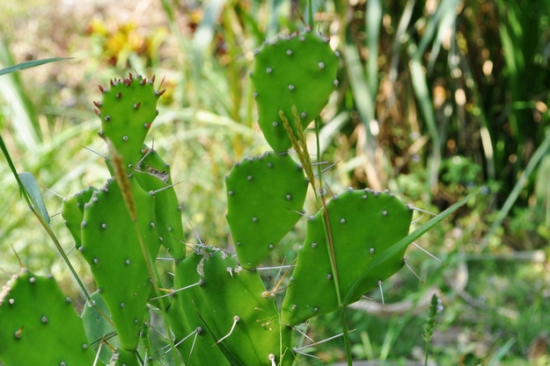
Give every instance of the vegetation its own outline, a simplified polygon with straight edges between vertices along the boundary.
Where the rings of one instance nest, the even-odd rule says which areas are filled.
[[[102,8],[94,15],[91,9],[80,14],[70,8],[52,8],[37,0],[33,8],[8,8],[2,20],[1,68],[30,59],[69,57],[74,58],[0,76],[0,125],[2,136],[18,171],[32,172],[42,188],[47,211],[60,212],[63,203],[53,192],[67,197],[89,185],[101,186],[109,174],[102,168],[104,158],[83,149],[82,145],[105,155],[109,153],[95,134],[100,126],[90,101],[98,99],[97,85],[133,70],[148,77],[156,73],[166,91],[159,100],[156,130],[149,138],[160,155],[169,158],[176,193],[181,200],[186,242],[197,242],[195,235],[208,243],[232,250],[231,236],[224,217],[226,202],[224,176],[235,162],[270,149],[260,133],[253,84],[247,73],[253,68],[253,53],[265,40],[303,29],[311,10],[320,33],[330,36],[330,46],[342,53],[337,75],[338,85],[316,126],[305,131],[311,153],[317,149],[329,168],[321,175],[331,191],[338,194],[348,188],[388,189],[416,207],[435,212],[442,211],[482,185],[487,187],[448,219],[416,242],[446,263],[442,265],[411,245],[405,263],[416,271],[425,285],[405,269],[366,295],[379,302],[362,300],[345,311],[353,358],[400,361],[425,358],[423,332],[434,291],[442,301],[443,310],[428,318],[435,321],[428,357],[440,364],[545,364],[548,360],[546,339],[549,326],[550,266],[548,258],[550,237],[549,64],[548,2],[544,1],[384,1],[316,2],[308,9],[305,1],[222,1],[174,3],[167,0],[124,20],[121,9]],[[0,207],[0,268],[10,276],[20,270],[11,246],[32,272],[52,273],[80,311],[84,303],[70,273],[19,196],[17,184],[7,164],[0,164],[3,192]],[[51,217],[51,227],[90,293],[96,285],[82,257],[71,251],[75,243],[60,217]],[[292,262],[307,230],[302,219],[269,260],[274,265]],[[345,340],[336,339],[303,350],[321,359],[299,361],[308,364],[337,362],[346,358]],[[312,319],[307,335],[316,341],[341,333],[340,313],[331,313]],[[320,131],[317,144],[314,131]]]

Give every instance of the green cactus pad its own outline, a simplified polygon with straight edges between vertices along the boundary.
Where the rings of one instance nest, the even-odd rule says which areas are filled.
[[[89,343],[81,321],[74,309],[70,299],[64,295],[53,277],[44,277],[35,275],[24,268],[21,273],[12,277],[0,294],[0,363],[6,366],[70,365],[92,365],[95,355]]]
[[[156,208],[155,212],[157,221],[157,228],[162,239],[161,243],[175,260],[182,260],[185,256],[184,233],[181,218],[181,211],[174,187],[170,187],[172,183],[170,175],[170,165],[166,164],[156,151],[145,146],[142,150],[143,156],[135,170],[135,175],[141,187],[148,192],[155,192],[156,202]]]
[[[99,87],[103,94],[101,102],[93,102],[97,108],[96,113],[101,121],[102,129],[99,133],[101,137],[110,139],[122,157],[128,173],[132,171],[134,166],[142,156],[141,151],[143,143],[151,125],[158,113],[155,106],[162,92],[154,91],[153,80],[149,81],[139,75],[134,78],[131,73],[129,78],[112,80],[110,89]]]
[[[227,177],[226,181],[228,205],[227,219],[236,245],[236,251],[241,265],[246,269],[254,269],[267,257],[274,247],[296,223],[301,216],[297,213],[302,210],[307,190],[308,182],[300,166],[295,163],[289,155],[278,155],[274,153],[267,153],[260,156],[237,163]]]
[[[357,191],[350,190],[330,200],[327,206],[342,299],[376,257],[408,234],[413,212],[391,193],[374,192],[369,190]],[[297,325],[312,317],[338,310],[338,303],[329,253],[322,220],[324,215],[322,209],[309,222],[305,241],[298,254],[297,264],[292,275],[291,284],[284,298],[282,309],[282,320],[289,325]],[[350,297],[349,303],[357,301],[366,292],[378,286],[378,282],[386,279],[398,271],[404,264],[403,258],[405,249],[373,269]]]
[[[268,143],[277,152],[287,151],[291,147],[291,143],[278,112],[283,111],[289,121],[294,121],[292,107],[295,106],[304,128],[319,114],[328,101],[329,96],[335,90],[338,58],[328,43],[328,39],[322,37],[311,31],[287,37],[281,38],[273,42],[266,42],[256,54],[254,70],[251,76],[255,89],[254,95],[257,103],[259,124]]]
[[[93,193],[98,189],[90,186],[87,189],[77,193],[64,201],[63,208],[61,213],[65,223],[75,241],[75,247],[81,247],[81,224],[83,217],[84,207],[90,200]]]
[[[99,358],[106,364],[108,363],[113,354],[109,346],[116,348],[120,348],[120,343],[115,329],[104,316],[108,317],[110,320],[110,312],[100,293],[97,291],[89,295],[93,302],[93,305],[87,301],[85,306],[81,314],[82,321],[88,338],[92,347],[96,350],[98,349],[102,339],[109,344],[102,344]],[[100,313],[97,309],[98,309],[102,312]]]
[[[264,297],[265,288],[261,279],[256,271],[247,271],[237,266],[232,256],[220,250],[209,248],[199,249],[184,260],[187,271],[175,273],[177,277],[184,276],[182,283],[203,281],[201,285],[182,291],[190,302],[182,304],[187,314],[193,311],[198,312],[203,322],[201,326],[217,340],[217,344],[232,365],[271,365],[270,354],[274,358],[274,362],[279,365],[291,365],[294,359],[294,354],[291,349],[291,329],[281,325],[274,300],[270,297]],[[233,325],[237,316],[239,320]]]
[[[132,351],[137,348],[139,333],[151,287],[150,276],[135,227],[125,203],[120,187],[115,180],[109,180],[105,186],[94,193],[90,202],[86,205],[83,220],[81,224],[82,245],[78,249],[89,264],[102,296],[108,307],[118,332],[122,348]],[[137,214],[137,224],[143,243],[152,257],[156,258],[160,246],[160,242],[155,220],[155,197],[145,192],[140,188],[135,179],[131,177],[129,183]]]
[[[231,365],[224,355],[219,347],[212,347],[216,341],[206,328],[198,313],[198,307],[205,304],[194,303],[196,296],[194,290],[194,286],[190,288],[174,293],[171,305],[168,311],[168,316],[170,320],[172,330],[176,337],[174,341],[182,358],[186,365],[192,366],[211,365],[227,366]],[[197,270],[201,257],[193,254],[182,261],[176,264],[176,276],[174,282],[175,289],[181,289],[198,283],[201,278]],[[191,334],[198,329],[200,330],[197,335]]]

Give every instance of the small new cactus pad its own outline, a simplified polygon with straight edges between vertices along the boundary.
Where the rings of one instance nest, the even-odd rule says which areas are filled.
[[[200,307],[209,306],[214,306],[209,304],[195,303],[196,295],[194,291],[201,278],[197,270],[202,258],[194,254],[192,254],[182,261],[176,263],[176,276],[174,280],[174,284],[175,290],[182,289],[174,293],[172,297],[172,303],[167,313],[170,320],[171,328],[175,336],[174,342],[177,346],[179,352],[185,364],[191,366],[214,365],[227,366],[231,365],[218,346],[212,347],[216,341],[206,327],[199,314]]]
[[[412,211],[392,194],[367,190],[355,191],[349,190],[335,197],[328,202],[327,207],[341,294],[344,299],[352,287],[377,256],[407,235],[412,217]],[[338,302],[334,282],[335,276],[332,270],[323,223],[324,213],[322,209],[309,222],[305,241],[298,254],[297,264],[292,275],[292,281],[283,301],[282,312],[283,321],[290,325],[297,325],[312,317],[338,310]],[[378,283],[396,273],[404,264],[403,259],[405,248],[386,261],[373,268],[351,295],[347,304],[357,301],[366,292],[378,286]]]
[[[185,283],[189,282],[188,276],[191,280],[202,281],[200,285],[189,289],[190,303],[182,304],[187,310],[186,314],[192,311],[198,311],[200,317],[203,321],[203,330],[211,333],[219,347],[232,365],[272,365],[272,361],[279,365],[291,365],[294,359],[294,355],[290,347],[291,341],[291,329],[281,324],[274,299],[266,295],[264,285],[257,271],[246,271],[238,267],[232,256],[223,251],[212,248],[200,248],[184,260],[191,262],[195,272],[194,274],[185,273]],[[224,304],[220,308],[217,304]]]
[[[139,184],[145,191],[155,195],[155,212],[159,234],[162,239],[161,243],[175,260],[182,260],[185,256],[184,233],[181,218],[181,209],[170,176],[170,168],[169,164],[165,163],[158,153],[144,145],[142,150],[143,156],[136,167],[135,174]]]
[[[65,223],[75,241],[75,247],[78,248],[81,244],[81,224],[84,212],[84,207],[90,200],[93,193],[98,189],[90,186],[87,189],[77,193],[64,201],[63,208],[61,213]]]
[[[233,167],[226,180],[228,207],[227,219],[235,244],[238,257],[242,267],[246,269],[256,268],[267,256],[283,237],[296,223],[301,215],[297,213],[302,210],[307,190],[308,182],[301,168],[288,154],[280,155],[273,153],[267,153],[261,156],[244,160]]]
[[[96,113],[101,120],[102,130],[98,133],[101,137],[110,139],[122,157],[128,173],[132,171],[134,166],[142,156],[140,152],[144,141],[150,127],[157,114],[156,106],[158,99],[163,92],[154,91],[153,80],[149,81],[139,75],[134,78],[131,73],[128,78],[111,80],[110,89],[99,87],[103,94],[101,102],[93,102],[97,108]]]
[[[122,194],[121,189],[115,180],[109,180],[104,187],[94,193],[91,200],[85,207],[84,216],[81,225],[82,244],[78,249],[89,264],[101,294],[107,305],[119,336],[122,348],[132,351],[137,348],[139,333],[151,287],[151,279],[140,243],[140,238],[152,257],[156,258],[160,245],[160,241],[155,220],[155,197],[141,189],[134,178],[128,178],[129,186],[123,189],[131,191],[135,205],[134,209],[137,213],[137,225],[139,229],[137,233]]]
[[[85,306],[81,314],[82,321],[88,338],[93,349],[97,351],[103,339],[104,344],[101,346],[101,350],[98,358],[107,365],[113,353],[111,349],[120,347],[120,343],[117,335],[116,330],[106,318],[110,318],[109,310],[103,299],[98,291],[97,291],[89,295],[93,302],[93,305],[87,301]]]
[[[272,42],[265,42],[261,49],[256,53],[254,70],[251,76],[255,91],[254,95],[258,108],[259,124],[268,143],[277,152],[282,152],[287,150],[292,146],[278,111],[283,111],[292,126],[295,120],[292,109],[294,105],[304,128],[319,114],[328,101],[329,96],[335,90],[338,58],[330,46],[327,39],[311,31],[304,33],[281,38]]]
[[[73,365],[92,365],[95,355],[94,351],[90,346],[81,320],[75,311],[69,298],[64,295],[53,277],[37,276],[24,268],[18,275],[14,275],[0,293],[0,361],[4,366]]]

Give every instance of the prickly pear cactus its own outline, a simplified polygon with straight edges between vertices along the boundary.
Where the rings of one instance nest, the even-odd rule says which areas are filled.
[[[106,319],[110,319],[110,313],[108,308],[101,296],[100,292],[97,291],[89,295],[92,300],[91,304],[88,300],[81,314],[82,321],[88,338],[92,344],[99,348],[100,343],[105,342],[101,346],[101,350],[99,353],[99,359],[106,364],[109,362],[113,354],[112,348],[120,348],[120,343],[116,332],[116,328]]]
[[[69,198],[65,199],[61,213],[65,223],[75,241],[75,247],[77,248],[81,246],[81,223],[83,218],[85,205],[91,200],[93,194],[97,189],[94,187],[90,187],[73,195]]]
[[[369,266],[372,261],[386,249],[407,236],[412,217],[412,210],[390,193],[367,190],[355,191],[351,190],[332,198],[327,205],[331,235],[342,297],[347,296],[348,292]],[[333,272],[323,224],[324,211],[320,210],[309,222],[306,239],[298,254],[297,264],[292,275],[293,279],[284,299],[282,309],[282,318],[286,324],[297,325],[312,317],[338,310],[338,302],[334,282],[336,276]],[[378,281],[383,281],[398,271],[404,264],[403,259],[405,248],[391,258],[371,270],[351,296],[348,304],[359,300],[364,293],[378,286]]]
[[[280,38],[272,42],[265,42],[261,49],[256,52],[254,70],[251,76],[255,91],[254,95],[257,103],[259,124],[268,143],[277,152],[283,152],[291,148],[291,142],[283,125],[279,112],[283,112],[289,121],[295,121],[293,114],[294,105],[304,128],[318,115],[326,104],[337,83],[336,76],[338,61],[337,53],[332,50],[327,39],[311,31],[303,33]]]
[[[172,182],[170,174],[170,165],[164,162],[158,153],[154,150],[144,145],[141,153],[145,153],[136,166],[135,175],[140,186],[147,192],[154,195],[156,199],[155,212],[159,234],[162,239],[161,243],[175,260],[182,260],[185,256],[184,235],[181,217],[181,209]]]
[[[0,362],[5,366],[30,365],[93,365],[95,354],[89,343],[81,320],[75,311],[70,300],[63,294],[54,278],[38,276],[24,268],[19,274],[12,277],[0,294]]]
[[[261,156],[245,160],[236,164],[226,179],[226,183],[228,202],[228,212],[227,217],[236,247],[236,251],[241,264],[246,269],[254,269],[265,259],[286,233],[291,230],[300,217],[306,195],[308,184],[301,167],[295,163],[289,155],[278,155],[274,153],[267,153]]]
[[[125,203],[118,183],[111,178],[104,187],[94,193],[90,201],[85,207],[81,228],[82,244],[78,249],[89,264],[102,296],[108,307],[119,336],[122,347],[126,350],[135,350],[138,343],[139,333],[151,287],[151,278],[140,243],[141,241],[154,259],[160,246],[160,241],[155,219],[155,197],[141,189],[134,178],[129,178],[130,186],[123,188],[130,190],[134,199],[137,216],[137,232]]]
[[[199,284],[181,293],[186,297],[187,302],[181,304],[185,310],[185,314],[195,311],[202,321],[202,331],[210,333],[219,348],[232,365],[291,365],[295,357],[291,348],[291,329],[282,324],[273,299],[265,294],[265,288],[260,277],[256,271],[246,271],[239,267],[231,255],[217,248],[199,248],[185,260],[186,264],[181,265],[185,272],[180,273],[178,268],[177,277],[182,276],[182,284]],[[193,324],[191,329],[187,329],[187,334],[196,329],[197,325]],[[187,348],[181,356],[188,354]]]
[[[122,157],[128,173],[132,172],[134,167],[141,157],[141,149],[146,136],[153,121],[157,115],[156,104],[162,92],[154,91],[154,78],[149,81],[139,75],[134,78],[131,73],[128,78],[111,80],[109,89],[100,86],[103,95],[101,101],[94,103],[97,108],[96,113],[101,120],[102,130],[98,133],[101,137],[109,139]]]
[[[168,313],[175,337],[174,342],[185,364],[190,366],[211,365],[227,366],[231,365],[219,347],[215,346],[216,340],[206,327],[201,317],[201,308],[205,305],[196,302],[196,295],[193,288],[202,284],[201,277],[198,267],[201,261],[202,257],[192,253],[184,260],[176,264],[176,274],[174,284],[175,292],[172,297],[172,301]]]

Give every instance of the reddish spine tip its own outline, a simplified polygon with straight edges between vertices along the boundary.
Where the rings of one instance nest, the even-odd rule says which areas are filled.
[[[104,88],[100,85],[98,85],[100,92],[104,93]]]
[[[142,149],[141,152],[142,154],[146,154],[148,151],[148,149],[146,148]]]
[[[95,114],[97,115],[101,114],[100,113],[98,109],[94,109]]]
[[[153,75],[152,79],[151,77],[151,82],[154,83],[155,81],[155,77],[157,76]]]
[[[158,97],[162,96],[166,91],[166,89],[163,90],[159,92],[157,91],[156,93]]]
[[[121,93],[120,92],[116,94],[116,98],[120,99],[121,97]]]
[[[129,79],[132,80],[133,80],[133,76],[131,72],[129,74]]]
[[[114,86],[114,82],[111,78],[110,83],[111,84],[109,85]]]
[[[134,107],[136,110],[140,108],[141,104],[141,102],[140,102],[136,104],[134,104]]]
[[[100,108],[102,104],[101,102],[93,101],[93,104],[98,108]]]
[[[144,126],[147,130],[148,129],[151,127],[152,122],[147,122],[149,123],[145,123]]]
[[[140,82],[141,85],[145,85],[147,81],[144,77]]]

